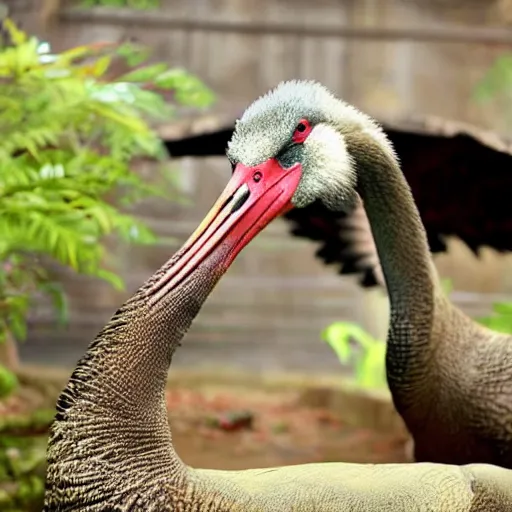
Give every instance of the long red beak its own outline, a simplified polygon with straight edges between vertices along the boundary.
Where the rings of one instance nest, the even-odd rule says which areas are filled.
[[[187,241],[179,252],[167,276],[159,284],[155,283],[153,300],[157,301],[169,288],[173,287],[187,276],[215,251],[219,251],[220,257],[218,263],[224,272],[237,255],[270,221],[289,210],[293,207],[291,200],[301,178],[301,165],[297,164],[287,169],[283,168],[275,158],[267,161],[254,167],[248,167],[242,164],[237,165],[231,179],[215,204],[196,230]]]

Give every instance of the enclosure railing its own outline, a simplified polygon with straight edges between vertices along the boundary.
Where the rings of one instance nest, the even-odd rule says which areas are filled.
[[[299,35],[303,37],[338,38],[391,41],[406,40],[414,42],[423,42],[427,41],[449,43],[491,44],[512,44],[512,30],[507,28],[467,26],[453,24],[410,27],[359,27],[353,26],[329,27],[310,24],[245,21],[230,21],[186,18],[159,11],[145,11],[143,17],[144,25],[148,27],[162,27],[186,30],[200,30],[209,32],[240,33],[250,35]],[[66,9],[60,13],[60,19],[70,22],[77,21],[84,22],[91,21],[108,24],[138,24],[141,20],[140,12],[128,9],[91,8],[86,10]]]

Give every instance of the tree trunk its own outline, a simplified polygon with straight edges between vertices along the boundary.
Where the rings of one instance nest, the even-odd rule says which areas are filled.
[[[20,364],[17,344],[11,332],[7,332],[7,336],[5,341],[0,343],[0,364],[12,371],[15,372],[19,369],[19,364]]]

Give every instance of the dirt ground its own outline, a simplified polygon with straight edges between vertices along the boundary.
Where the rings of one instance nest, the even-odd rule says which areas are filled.
[[[184,389],[175,389],[168,392],[168,400],[174,444],[179,455],[187,464],[198,467],[221,469],[239,469],[299,464],[310,462],[344,461],[349,462],[403,462],[407,460],[405,452],[406,437],[400,432],[383,434],[368,428],[357,428],[344,424],[342,417],[336,417],[330,411],[299,405],[297,393],[289,392],[266,393],[255,391],[220,389],[204,391],[192,391]]]
[[[179,455],[190,466],[224,469],[241,469],[326,461],[369,462],[406,462],[405,448],[406,439],[402,431],[382,433],[370,428],[358,428],[344,423],[342,414],[335,414],[325,409],[301,405],[297,391],[272,391],[242,389],[225,386],[208,386],[193,390],[175,386],[166,393],[174,444]],[[0,416],[4,420],[12,414],[23,415],[41,405],[42,399],[39,390],[22,387],[16,395],[0,403]]]

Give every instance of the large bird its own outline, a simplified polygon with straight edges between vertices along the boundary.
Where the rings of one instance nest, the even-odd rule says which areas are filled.
[[[57,413],[50,431],[44,512],[84,511],[281,512],[359,511],[392,512],[419,510],[462,512],[507,511],[512,509],[512,471],[494,465],[478,464],[460,466],[425,463],[376,465],[332,463],[237,471],[215,471],[190,468],[183,463],[173,449],[165,402],[166,375],[174,352],[212,289],[243,247],[274,218],[295,205],[300,207],[320,198],[329,208],[343,208],[354,203],[356,183],[362,194],[383,201],[369,210],[370,218],[406,215],[405,226],[382,227],[375,232],[387,253],[396,251],[395,239],[403,234],[411,250],[391,264],[393,254],[383,259],[385,273],[394,265],[399,269],[419,258],[421,264],[416,270],[423,300],[419,306],[408,300],[413,285],[390,274],[390,283],[399,283],[402,293],[398,313],[416,313],[426,326],[434,287],[423,231],[389,145],[379,128],[363,115],[335,99],[321,86],[313,83],[289,82],[257,101],[244,113],[231,142],[228,154],[235,172],[217,203],[185,245],[116,312],[79,361],[57,403]],[[407,349],[410,333],[409,324],[400,316],[395,318],[402,329],[395,341]],[[393,190],[392,184],[405,189],[401,191]]]
[[[251,107],[238,124],[228,148],[228,156],[234,164],[256,165],[271,157],[285,167],[299,161],[302,169],[301,185],[293,195],[293,204],[300,209],[319,201],[331,211],[349,210],[361,198],[373,233],[390,300],[390,325],[387,343],[386,366],[388,384],[396,407],[414,438],[414,454],[417,461],[453,463],[488,462],[512,468],[512,337],[489,330],[477,324],[449,302],[442,289],[430,255],[426,234],[409,188],[397,161],[394,149],[382,130],[373,120],[335,98],[319,84],[291,82]],[[297,123],[297,132],[289,144],[285,143],[293,122]],[[242,150],[236,150],[239,139],[244,141]]]
[[[436,253],[447,251],[446,237],[453,236],[459,238],[477,255],[483,245],[501,252],[512,251],[512,221],[508,191],[512,186],[512,147],[508,141],[497,135],[464,123],[430,117],[422,117],[383,122],[383,128],[398,155],[401,169],[410,187],[423,224],[425,228],[431,252]],[[338,265],[341,274],[357,274],[363,287],[384,286],[384,280],[371,230],[363,205],[359,203],[355,209],[347,212],[328,210],[320,200],[303,208],[294,208],[285,214],[293,235],[310,239],[321,244],[316,254],[324,263]],[[232,126],[207,133],[171,138],[167,135],[163,141],[172,156],[197,156],[224,155],[226,146],[233,133]]]
[[[440,295],[438,280],[428,253],[446,250],[442,235],[457,235],[476,252],[481,245],[489,245],[500,251],[512,251],[512,218],[505,184],[512,182],[512,149],[506,142],[495,135],[462,124],[431,121],[417,126],[425,135],[401,131],[388,124],[387,130],[404,171],[393,160],[398,176],[391,174],[381,190],[391,190],[398,201],[389,203],[387,192],[368,196],[363,185],[366,168],[361,163],[370,155],[357,153],[360,129],[350,132],[350,122],[334,120],[325,112],[325,117],[343,136],[356,178],[354,209],[331,207],[322,195],[284,214],[295,225],[294,234],[322,242],[317,255],[327,263],[340,262],[342,273],[363,273],[362,286],[387,285],[391,301],[391,326],[388,338],[387,375],[394,402],[413,437],[415,460],[455,463],[491,462],[512,467],[512,338],[480,327]],[[229,130],[214,135],[202,151],[217,152]],[[192,139],[166,143],[171,151],[190,152]],[[379,231],[401,230],[393,246]],[[411,181],[423,215],[419,215],[406,179]],[[425,247],[412,252],[411,244],[418,240],[428,243]],[[270,121],[265,119],[267,132],[273,133]],[[399,210],[405,201],[407,210]],[[432,435],[439,441],[432,444]],[[382,273],[385,258],[387,268]]]

